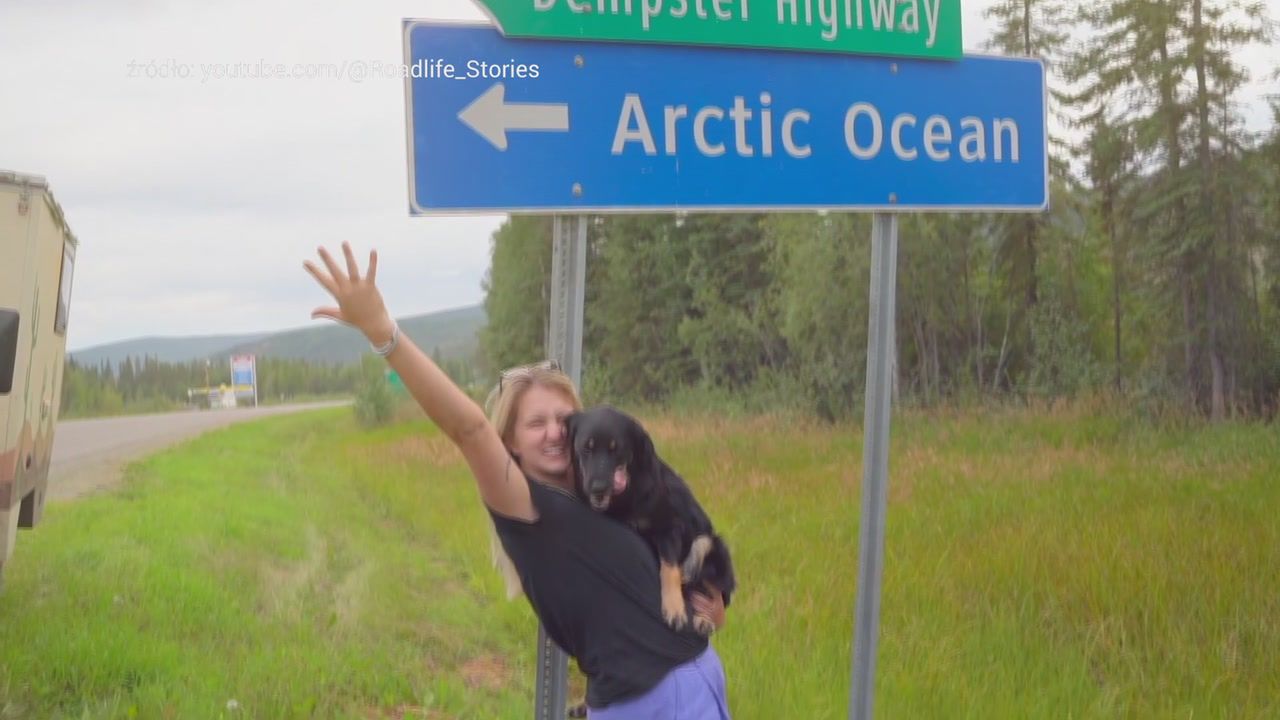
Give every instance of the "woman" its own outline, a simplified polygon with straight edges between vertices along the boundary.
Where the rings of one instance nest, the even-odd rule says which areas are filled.
[[[376,286],[377,254],[371,251],[367,273],[362,277],[349,244],[344,242],[345,272],[323,247],[318,250],[324,270],[307,261],[305,267],[339,304],[317,309],[311,314],[351,325],[360,330],[397,373],[422,409],[462,452],[507,555],[515,567],[528,600],[552,640],[574,658],[587,678],[588,717],[598,720],[636,720],[654,718],[685,720],[725,720],[729,717],[722,666],[708,641],[691,630],[673,631],[662,618],[657,560],[641,537],[622,524],[592,510],[574,496],[563,419],[581,406],[571,380],[551,367],[531,366],[504,372],[494,396],[495,418],[506,418],[500,433],[476,404],[412,342],[401,335]],[[723,621],[723,603],[695,597],[693,601],[718,627]]]

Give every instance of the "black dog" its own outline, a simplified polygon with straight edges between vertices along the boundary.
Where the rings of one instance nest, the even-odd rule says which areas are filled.
[[[700,590],[711,584],[721,591],[726,608],[736,587],[729,551],[683,479],[657,455],[650,437],[638,421],[612,407],[602,406],[575,413],[566,418],[576,492],[595,509],[629,524],[643,536],[654,549],[660,562],[663,618],[677,630],[690,621],[683,593],[684,585]],[[692,618],[694,629],[705,636],[715,628],[702,618]]]

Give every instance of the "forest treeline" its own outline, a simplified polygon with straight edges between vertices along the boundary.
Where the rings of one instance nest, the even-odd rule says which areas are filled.
[[[1003,398],[1076,397],[1106,393],[1140,406],[1211,418],[1274,416],[1280,397],[1280,102],[1271,97],[1272,122],[1265,132],[1248,132],[1237,93],[1248,78],[1237,58],[1246,45],[1274,46],[1274,26],[1261,5],[1203,0],[1126,0],[1078,5],[1049,0],[1001,0],[987,12],[997,25],[990,51],[1042,58],[1049,70],[1051,114],[1051,208],[1045,214],[918,214],[901,216],[898,266],[895,389],[902,401],[925,404]],[[592,398],[621,402],[663,402],[682,392],[708,393],[750,406],[790,405],[829,418],[846,418],[858,408],[864,389],[870,265],[870,217],[862,213],[615,215],[590,218],[584,341],[584,392]],[[552,261],[551,218],[515,215],[494,234],[485,303],[488,319],[481,343],[485,366],[504,367],[544,356]]]

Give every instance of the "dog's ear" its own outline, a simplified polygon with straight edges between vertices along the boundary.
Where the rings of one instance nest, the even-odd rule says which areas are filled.
[[[632,449],[632,465],[631,472],[648,475],[651,479],[656,480],[659,463],[653,443],[648,433],[637,421],[632,420],[627,423],[630,444]]]
[[[575,444],[575,431],[581,416],[580,412],[575,411],[566,416],[564,422],[564,447],[570,461],[570,470],[574,493],[585,498],[582,488],[582,476]]]

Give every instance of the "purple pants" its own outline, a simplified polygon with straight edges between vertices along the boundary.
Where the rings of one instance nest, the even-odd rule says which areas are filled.
[[[588,720],[730,720],[725,674],[720,660],[713,647],[708,645],[707,649],[698,657],[672,670],[659,684],[643,695],[599,710],[588,709]]]

